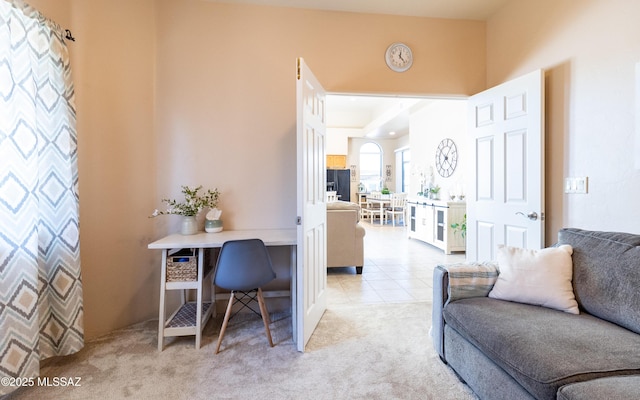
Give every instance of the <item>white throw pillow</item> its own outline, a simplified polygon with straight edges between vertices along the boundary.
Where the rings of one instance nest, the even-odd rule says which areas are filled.
[[[563,311],[574,314],[580,314],[572,285],[572,256],[573,250],[570,245],[563,245],[556,247],[539,250],[533,250],[501,245],[498,248],[497,258],[499,270],[499,276],[488,296],[492,298],[542,306]]]

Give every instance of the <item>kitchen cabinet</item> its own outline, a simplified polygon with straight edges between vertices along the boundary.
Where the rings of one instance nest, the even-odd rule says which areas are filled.
[[[345,169],[347,164],[347,156],[345,155],[327,155],[326,158],[326,168],[329,169]]]

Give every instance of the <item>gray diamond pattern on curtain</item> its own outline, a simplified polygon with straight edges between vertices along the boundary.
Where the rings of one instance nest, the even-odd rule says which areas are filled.
[[[74,91],[70,73],[69,59],[61,28],[21,1],[15,0],[0,0],[0,377],[38,377],[40,359],[77,352],[84,345],[82,287],[81,283],[78,208],[77,136],[75,125]],[[0,396],[16,388],[0,386]]]

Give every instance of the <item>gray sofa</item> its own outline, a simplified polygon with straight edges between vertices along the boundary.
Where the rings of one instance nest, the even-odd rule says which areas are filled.
[[[539,306],[500,300],[485,296],[464,298],[447,302],[450,291],[447,266],[439,265],[434,271],[434,295],[432,333],[434,345],[440,356],[481,399],[596,399],[640,399],[640,235],[621,233],[588,231],[577,229],[562,229],[558,236],[558,245],[567,244],[573,246],[573,289],[580,311],[578,315]]]

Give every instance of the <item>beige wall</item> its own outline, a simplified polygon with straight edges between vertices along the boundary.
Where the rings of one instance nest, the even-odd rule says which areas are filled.
[[[68,43],[71,59],[76,97],[79,165],[81,261],[84,296],[85,336],[91,338],[139,321],[157,317],[159,277],[155,256],[145,246],[157,236],[154,225],[147,217],[156,205],[156,164],[154,116],[155,21],[153,0],[73,0],[63,1],[29,0],[31,4],[65,28],[70,29],[77,40]]]
[[[69,28],[71,20],[70,4],[72,0],[62,0],[54,2],[45,0],[30,0],[25,2],[27,3],[50,19],[56,22],[64,29]]]
[[[546,70],[547,178],[547,220],[546,239],[549,244],[556,240],[558,229],[565,226],[604,230],[639,232],[640,214],[634,207],[640,202],[640,171],[634,168],[634,107],[634,67],[640,60],[640,24],[636,23],[640,11],[640,2],[623,0],[539,0],[533,1],[514,1],[489,20],[487,26],[487,75],[489,87],[539,68]],[[589,176],[589,194],[563,194],[563,179],[567,176]]]
[[[302,55],[328,91],[338,92],[397,93],[470,93],[484,87],[484,27],[482,23],[316,11],[258,6],[239,6],[197,1],[159,1],[158,36],[158,120],[160,190],[173,194],[181,184],[201,184],[220,187],[226,227],[238,229],[251,227],[266,228],[292,227],[295,220],[295,58]],[[407,42],[414,49],[416,61],[410,72],[399,74],[389,71],[382,56],[389,43],[399,40]]]
[[[86,335],[88,339],[142,320],[157,318],[159,275],[159,254],[146,249],[149,242],[177,229],[177,217],[146,218],[164,197],[178,197],[181,184],[218,187],[222,192],[223,221],[228,229],[295,227],[295,57],[303,56],[328,91],[340,92],[419,94],[471,94],[485,87],[485,24],[481,22],[426,19],[250,6],[238,6],[191,0],[63,0],[59,1],[33,0],[29,2],[72,32],[78,40],[69,44],[76,89],[78,120],[80,186],[81,252],[84,287]],[[384,63],[383,52],[393,41],[403,41],[412,46],[416,60],[411,70],[403,74],[392,73]]]

